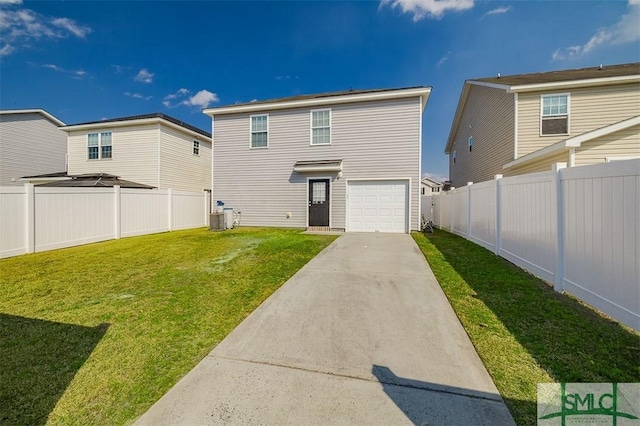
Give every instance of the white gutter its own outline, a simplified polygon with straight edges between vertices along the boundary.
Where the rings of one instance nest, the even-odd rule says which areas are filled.
[[[51,121],[58,126],[66,126],[66,124],[46,111],[42,109],[24,109],[20,110],[0,110],[0,115],[20,114],[37,113],[42,115]]]
[[[395,99],[399,99],[413,97],[421,97],[422,105],[422,111],[424,111],[431,90],[430,86],[425,88],[402,89],[377,92],[339,95],[322,97],[318,98],[283,101],[263,102],[251,104],[235,105],[204,109],[203,113],[210,116],[240,113],[247,113],[261,111],[321,106],[350,103]]]
[[[624,76],[601,78],[568,81],[520,85],[512,85],[508,91],[513,93],[542,90],[554,90],[595,86],[602,86],[618,84],[640,82],[640,75],[630,75],[628,76]]]
[[[197,132],[158,117],[153,117],[155,118],[119,121],[110,121],[106,120],[102,122],[87,124],[72,125],[60,127],[59,128],[68,132],[75,131],[99,129],[107,127],[111,128],[120,127],[124,127],[136,125],[155,124],[162,124],[184,132],[194,137],[203,139],[207,141],[211,142],[211,138]]]

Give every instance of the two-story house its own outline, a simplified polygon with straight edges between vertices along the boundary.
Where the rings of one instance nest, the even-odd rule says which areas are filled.
[[[423,114],[431,89],[427,87],[375,90],[353,90],[269,100],[204,109],[204,113],[212,117],[214,136],[212,183],[212,198],[240,211],[242,224],[256,226],[296,227],[323,230],[335,229],[348,231],[405,233],[419,229],[420,159]]]
[[[20,178],[30,175],[51,174],[56,174],[64,175],[66,171],[67,134],[59,128],[66,124],[43,109],[23,109],[19,110],[0,110],[0,186],[24,185]]]
[[[201,191],[210,189],[211,181],[211,134],[205,131],[162,113],[154,113],[65,126],[61,128],[68,133],[68,175],[94,175],[107,174],[114,175],[126,180],[159,188],[168,188],[189,191]]]
[[[444,184],[443,182],[439,182],[435,180],[428,177],[424,177],[421,181],[421,195],[428,195],[439,194],[443,190]]]
[[[496,174],[513,175],[550,170],[553,163],[564,162],[568,167],[640,157],[640,63],[589,68],[468,80],[464,84],[445,150],[449,157],[451,186],[460,187],[469,182],[479,182],[492,179]]]

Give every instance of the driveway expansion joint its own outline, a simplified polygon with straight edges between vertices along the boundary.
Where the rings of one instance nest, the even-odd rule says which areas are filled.
[[[209,354],[208,357],[237,362],[268,366],[288,369],[317,374],[337,377],[347,379],[356,380],[383,385],[394,386],[431,392],[448,394],[453,395],[499,403],[503,402],[502,398],[497,394],[495,398],[480,395],[472,393],[460,392],[444,389],[437,385],[433,386],[416,386],[406,383],[401,383],[383,380],[374,380],[366,378],[320,370],[316,370],[263,361],[256,361]],[[446,385],[441,386],[446,387]]]

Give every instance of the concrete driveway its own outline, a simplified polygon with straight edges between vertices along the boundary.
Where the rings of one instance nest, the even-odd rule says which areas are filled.
[[[199,364],[137,421],[141,425],[196,424],[366,424],[511,425],[513,420],[418,247],[409,235],[381,234],[344,234],[305,266],[245,320]]]

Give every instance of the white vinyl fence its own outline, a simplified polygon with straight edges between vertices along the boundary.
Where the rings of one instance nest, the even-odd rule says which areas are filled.
[[[469,185],[438,195],[422,197],[422,212],[428,220],[429,214],[437,227],[451,231],[488,249],[552,284],[556,290],[568,292],[636,330],[640,330],[640,160],[628,160],[595,165],[565,168],[563,164],[557,164],[552,171],[504,178],[499,175],[492,181]]]
[[[113,188],[44,188],[27,184],[23,187],[0,187],[0,258],[131,236],[207,226],[210,206],[209,194],[166,189],[160,190]]]

